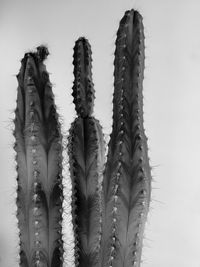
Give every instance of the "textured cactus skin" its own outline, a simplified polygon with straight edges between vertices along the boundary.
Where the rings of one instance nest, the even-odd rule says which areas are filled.
[[[72,95],[74,96],[74,101],[76,110],[78,115],[82,117],[92,116],[91,115],[93,111],[94,99],[94,89],[92,79],[92,74],[91,70],[92,66],[91,49],[91,47],[88,41],[88,40],[83,37],[80,37],[76,42],[74,48],[74,62],[73,60],[74,68],[74,76],[75,76]]]
[[[109,144],[108,157],[103,182],[103,226],[102,249],[102,266],[126,267],[135,266],[140,266],[141,259],[142,243],[144,227],[149,207],[151,188],[151,176],[149,162],[147,154],[147,139],[144,132],[143,123],[143,106],[142,87],[144,64],[144,37],[142,19],[141,15],[136,11],[132,10],[126,12],[120,23],[117,35],[114,66],[115,66],[114,75],[113,121],[111,137]]]
[[[61,229],[63,192],[62,183],[62,138],[55,105],[49,76],[43,63],[49,52],[46,47],[41,46],[37,48],[37,52],[26,53],[21,62],[21,68],[17,77],[18,81],[17,104],[14,123],[15,125],[14,135],[16,140],[15,144],[17,168],[17,183],[18,183],[16,203],[20,242],[20,261],[19,265],[25,267],[47,267],[63,266],[63,245]]]
[[[76,256],[77,254],[76,265],[85,267],[94,266],[100,266],[99,257],[101,234],[101,185],[103,176],[102,171],[105,160],[105,153],[103,136],[101,127],[99,123],[92,115],[94,95],[91,68],[91,50],[88,41],[84,38],[79,38],[76,43],[74,49],[74,71],[75,79],[72,93],[78,116],[72,124],[71,126],[69,138],[69,155],[70,169],[73,186],[73,204],[74,228],[77,245]]]

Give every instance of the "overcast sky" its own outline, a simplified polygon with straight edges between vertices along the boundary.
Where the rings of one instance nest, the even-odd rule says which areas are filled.
[[[111,126],[112,109],[114,44],[119,21],[127,9],[136,8],[144,17],[146,52],[146,63],[144,85],[144,115],[146,132],[150,149],[149,153],[154,178],[151,207],[145,233],[142,267],[200,267],[200,176],[199,172],[200,160],[200,47],[200,0],[140,0],[136,1],[120,0],[33,0],[0,0],[0,149],[0,166],[1,170],[0,187],[0,266],[9,267],[16,267],[17,251],[18,251],[17,222],[15,217],[16,179],[13,145],[14,140],[11,130],[15,107],[17,82],[15,77],[20,67],[20,60],[25,52],[41,44],[47,44],[51,54],[46,62],[47,68],[50,73],[59,112],[64,122],[63,128],[66,132],[75,115],[71,94],[73,75],[72,59],[74,42],[80,36],[85,36],[91,43],[93,54],[93,76],[96,90],[95,115],[100,121],[106,135],[110,134]]]

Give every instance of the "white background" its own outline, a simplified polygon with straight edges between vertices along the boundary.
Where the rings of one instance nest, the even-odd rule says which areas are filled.
[[[95,115],[101,121],[106,135],[110,134],[111,127],[112,108],[114,44],[119,21],[127,9],[135,8],[140,11],[144,18],[146,51],[146,63],[144,85],[144,114],[146,133],[148,137],[149,151],[154,179],[152,195],[152,202],[145,233],[142,267],[200,267],[200,177],[199,173],[200,159],[200,17],[200,2],[196,0],[142,0],[138,1],[118,0],[33,0],[0,0],[0,139],[0,259],[0,266],[7,267],[17,267],[18,239],[17,221],[15,217],[16,179],[13,145],[14,140],[11,129],[15,106],[17,82],[15,77],[20,67],[20,60],[25,52],[41,44],[47,44],[51,54],[46,62],[47,68],[50,73],[59,113],[63,119],[63,130],[67,131],[75,115],[71,94],[73,75],[72,59],[74,42],[80,35],[88,38],[92,46],[93,54],[93,76],[96,90]]]

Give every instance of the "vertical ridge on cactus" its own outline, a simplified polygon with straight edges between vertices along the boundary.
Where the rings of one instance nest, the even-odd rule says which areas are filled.
[[[72,124],[69,137],[69,153],[70,169],[73,186],[73,196],[74,200],[73,211],[75,237],[77,241],[77,249],[76,253],[78,257],[76,265],[85,267],[99,266],[99,255],[101,235],[101,207],[100,194],[102,179],[102,171],[104,164],[104,157],[105,153],[103,137],[101,126],[95,118],[91,116],[93,107],[94,91],[93,86],[88,86],[88,80],[90,85],[92,84],[91,73],[91,52],[89,42],[84,38],[79,38],[75,45],[74,52],[74,70],[75,78],[73,91],[74,101],[78,116]],[[88,100],[87,97],[88,95],[93,98]]]
[[[126,12],[120,23],[119,29],[117,33],[115,56],[114,84],[113,113],[113,124],[110,142],[109,143],[108,158],[105,171],[103,183],[103,226],[102,249],[102,266],[126,267],[135,266],[140,267],[142,246],[143,233],[150,200],[151,182],[150,168],[147,153],[147,140],[144,132],[143,123],[143,106],[142,87],[144,64],[144,37],[142,19],[141,15],[136,11],[132,10]]]
[[[17,106],[15,112],[15,118],[14,122],[15,126],[14,135],[16,140],[15,145],[18,177],[17,178],[18,185],[17,192],[17,213],[20,242],[20,266],[36,266],[40,267],[49,266],[62,266],[63,262],[62,234],[61,231],[62,213],[61,213],[63,194],[62,189],[62,145],[61,147],[62,138],[51,86],[46,68],[43,62],[48,55],[47,47],[41,46],[37,48],[37,52],[26,53],[22,61],[21,68],[17,76],[18,82]]]

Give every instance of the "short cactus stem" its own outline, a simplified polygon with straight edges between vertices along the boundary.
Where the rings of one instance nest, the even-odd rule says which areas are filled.
[[[74,68],[74,74],[75,78],[73,88],[73,92],[72,94],[74,98],[75,107],[78,115],[82,117],[92,116],[91,115],[93,111],[94,99],[94,89],[92,79],[92,74],[91,70],[92,66],[91,49],[90,45],[87,39],[83,37],[80,37],[76,42],[74,48],[74,62],[73,60]]]
[[[100,263],[99,259],[100,253],[100,247],[102,231],[101,190],[102,176],[105,159],[105,153],[102,129],[99,123],[92,115],[94,96],[94,92],[92,80],[91,63],[91,49],[88,41],[84,38],[79,38],[76,42],[74,49],[74,75],[75,77],[73,89],[74,102],[78,116],[72,124],[70,129],[68,149],[69,153],[70,170],[73,188],[72,211],[73,220],[76,243],[75,249],[77,256],[76,266],[89,267],[100,267]]]

